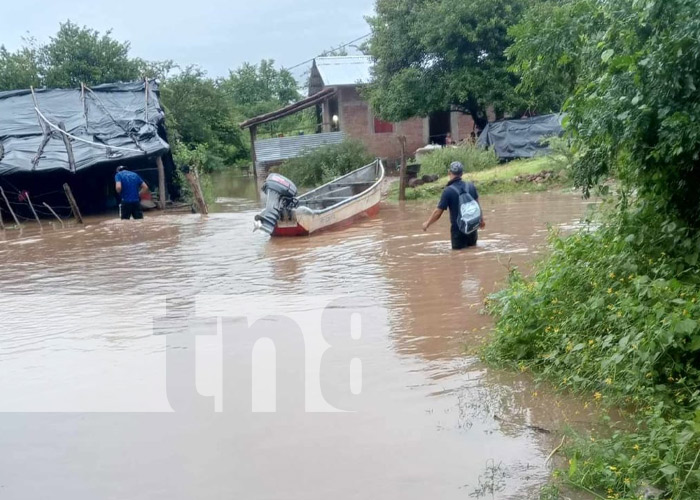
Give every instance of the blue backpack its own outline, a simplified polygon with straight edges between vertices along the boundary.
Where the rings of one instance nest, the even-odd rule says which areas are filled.
[[[481,221],[481,210],[478,203],[466,190],[462,193],[456,186],[452,185],[450,186],[459,196],[459,202],[460,212],[457,218],[457,224],[460,231],[464,234],[468,235],[474,232],[479,228]]]

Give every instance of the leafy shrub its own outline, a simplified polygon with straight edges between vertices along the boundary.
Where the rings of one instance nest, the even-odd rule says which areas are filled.
[[[484,170],[492,167],[498,165],[498,159],[493,151],[485,150],[476,146],[469,145],[467,146],[450,147],[435,150],[420,157],[416,161],[421,164],[420,174],[437,174],[441,176],[445,175],[450,164],[456,160],[462,163],[466,172],[472,172]]]
[[[357,169],[372,162],[374,158],[368,153],[365,147],[361,142],[354,140],[346,140],[340,144],[324,146],[307,152],[301,156],[287,161],[279,169],[281,174],[289,178],[299,186],[311,187],[319,185]]]
[[[517,364],[522,370],[530,369],[555,382],[559,387],[593,394],[591,403],[607,407],[614,405],[631,410],[634,433],[617,431],[594,442],[582,441],[570,451],[578,466],[568,474],[571,480],[587,488],[605,487],[624,498],[634,498],[635,489],[644,479],[673,494],[673,498],[692,498],[691,492],[700,489],[700,475],[691,468],[699,466],[700,444],[700,291],[700,238],[676,220],[665,219],[649,204],[639,202],[626,210],[606,215],[598,229],[585,228],[568,237],[552,236],[553,253],[539,265],[530,279],[513,270],[507,288],[489,298],[489,309],[498,317],[493,341],[485,350],[485,357],[492,362]]]

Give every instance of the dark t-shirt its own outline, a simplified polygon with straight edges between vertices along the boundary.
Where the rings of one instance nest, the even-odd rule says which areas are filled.
[[[133,172],[126,170],[117,173],[115,177],[115,182],[121,182],[122,187],[121,194],[122,203],[134,203],[140,201],[140,188],[143,182],[143,181],[139,175]]]
[[[479,197],[478,193],[473,183],[470,182],[466,183],[460,178],[456,178],[448,183],[442,194],[441,198],[438,204],[437,209],[446,210],[449,208],[451,224],[453,228],[457,228],[457,218],[460,213],[459,200],[460,194],[465,191],[469,193],[475,201],[478,201]],[[459,192],[459,193],[454,189],[450,186],[455,186]]]

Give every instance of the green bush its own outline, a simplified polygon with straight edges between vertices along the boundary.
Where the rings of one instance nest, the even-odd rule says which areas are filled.
[[[497,318],[493,341],[485,349],[485,358],[491,362],[517,365],[521,370],[532,370],[563,388],[592,395],[590,404],[622,408],[622,415],[630,419],[612,434],[578,441],[568,452],[575,465],[568,473],[570,482],[591,489],[602,489],[614,498],[633,498],[643,481],[648,481],[676,499],[693,497],[700,487],[700,475],[697,470],[700,451],[700,293],[700,239],[678,221],[665,219],[649,205],[639,202],[630,208],[605,215],[596,230],[589,226],[568,237],[552,236],[553,253],[538,265],[530,279],[513,270],[507,288],[489,298],[488,305]]]
[[[307,152],[301,156],[287,161],[280,167],[279,172],[289,178],[299,186],[310,187],[319,185],[371,163],[374,159],[367,151],[365,147],[361,142],[354,140],[346,140],[340,144],[324,146]]]
[[[450,164],[455,161],[462,162],[466,172],[472,172],[484,170],[498,165],[498,159],[493,151],[485,150],[476,146],[468,145],[470,146],[461,146],[438,149],[419,157],[416,161],[421,164],[420,175],[426,174],[430,175],[437,174],[441,176],[445,175]]]

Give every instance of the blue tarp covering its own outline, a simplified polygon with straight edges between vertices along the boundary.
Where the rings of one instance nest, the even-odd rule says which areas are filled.
[[[159,101],[157,82],[142,82],[106,84],[88,90],[74,89],[35,89],[36,106],[45,119],[37,113],[31,91],[23,90],[0,92],[0,176],[26,172],[80,171],[99,164],[112,163],[121,163],[139,158],[149,158],[167,153],[170,147],[157,133],[164,120],[164,114]],[[69,138],[74,158],[74,169],[71,166],[63,134],[56,129],[61,123],[74,138]],[[47,136],[49,140],[41,147]]]
[[[548,148],[542,141],[547,137],[559,136],[563,134],[562,122],[563,114],[552,114],[516,120],[504,120],[488,124],[479,136],[478,144],[483,147],[492,147],[500,160],[509,160],[519,158],[529,158],[547,152]]]

